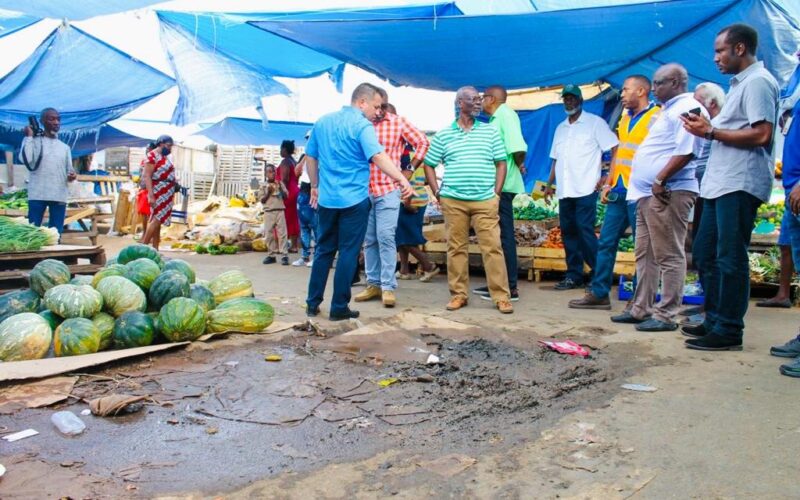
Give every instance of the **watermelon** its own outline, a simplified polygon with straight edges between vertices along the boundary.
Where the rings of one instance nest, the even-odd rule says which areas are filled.
[[[111,276],[125,276],[127,269],[124,265],[117,264],[113,264],[99,270],[94,276],[91,285],[96,288],[100,281],[105,278]]]
[[[119,276],[110,276],[101,280],[97,285],[97,289],[103,298],[105,311],[115,317],[118,317],[125,312],[134,310],[143,311],[146,309],[147,303],[144,293],[136,284],[126,278]]]
[[[93,275],[76,275],[70,280],[69,284],[76,285],[85,285],[92,286],[93,279]]]
[[[123,248],[117,257],[117,264],[125,264],[141,258],[146,258],[151,260],[158,264],[160,268],[163,268],[164,264],[162,257],[153,247],[146,245],[136,243]]]
[[[104,312],[100,312],[91,318],[100,335],[100,345],[99,350],[109,349],[112,345],[112,335],[115,321],[114,317]]]
[[[195,301],[191,299],[183,297],[172,298],[166,305],[161,308],[158,318],[159,329],[162,335],[168,340],[172,342],[187,341],[191,341],[196,339],[204,333],[206,324],[206,314],[202,307]]]
[[[42,311],[38,313],[41,316],[47,321],[53,331],[60,325],[64,318],[49,310],[45,310],[47,311]]]
[[[209,282],[208,287],[214,295],[216,304],[220,304],[228,300],[241,297],[250,297],[254,296],[252,283],[242,271],[237,270],[233,270],[221,274]]]
[[[207,322],[207,332],[212,333],[230,331],[257,333],[262,331],[273,323],[274,311],[271,305],[261,300],[253,298],[236,298],[223,303],[208,313]]]
[[[43,297],[46,291],[54,286],[61,284],[67,284],[70,280],[71,276],[70,271],[67,265],[60,261],[52,259],[46,259],[36,264],[32,270],[29,277],[31,288],[38,294]]]
[[[99,350],[101,339],[100,334],[95,325],[90,319],[82,318],[71,318],[66,320],[55,330],[54,343],[54,351],[56,356],[60,357],[95,353]]]
[[[44,301],[49,310],[57,314],[63,318],[74,318],[79,317],[90,318],[100,311],[103,306],[103,298],[99,292],[90,286],[83,285],[79,286],[67,284],[63,284],[51,288],[45,293]]]
[[[47,354],[52,338],[52,331],[46,319],[33,312],[25,312],[9,317],[0,323],[0,361],[4,362],[29,360],[42,358]]]
[[[24,312],[36,312],[40,310],[41,306],[41,300],[39,294],[30,289],[23,289],[0,295],[0,322],[16,314]]]
[[[190,297],[194,300],[207,312],[213,309],[216,305],[213,293],[207,288],[209,287],[198,284],[192,284],[190,287]]]
[[[162,270],[174,270],[180,272],[186,276],[190,284],[195,283],[196,279],[196,275],[194,269],[186,261],[179,259],[173,259],[166,262]]]
[[[161,271],[158,265],[152,260],[145,258],[141,258],[130,262],[125,265],[126,270],[125,277],[139,286],[144,292],[148,291],[153,282],[157,278]]]
[[[152,318],[148,314],[138,311],[130,311],[123,314],[115,321],[113,329],[113,341],[114,347],[118,349],[125,348],[140,347],[150,345],[154,338],[155,330]]]
[[[148,295],[150,305],[154,310],[159,310],[172,299],[178,297],[189,297],[190,293],[190,285],[186,276],[179,272],[175,271],[165,271],[158,276],[151,286]]]

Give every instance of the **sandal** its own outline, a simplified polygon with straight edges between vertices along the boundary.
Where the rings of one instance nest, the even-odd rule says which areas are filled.
[[[403,280],[409,280],[413,279],[412,275],[410,274],[401,273],[400,271],[397,271],[395,275],[396,279]]]

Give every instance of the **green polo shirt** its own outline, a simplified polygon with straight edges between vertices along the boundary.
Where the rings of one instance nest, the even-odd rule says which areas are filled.
[[[507,155],[507,174],[502,191],[517,194],[525,192],[524,182],[520,171],[514,160],[513,154],[517,152],[527,152],[527,146],[522,135],[521,127],[519,118],[516,112],[510,108],[507,104],[503,103],[497,108],[495,112],[490,118],[489,123],[494,126],[499,130]]]
[[[506,151],[497,127],[476,121],[471,129],[466,132],[459,127],[455,120],[451,126],[438,132],[434,137],[424,160],[426,165],[434,167],[441,163],[445,164],[444,174],[439,196],[467,201],[483,201],[495,197],[494,189],[497,171],[495,162],[506,160]]]

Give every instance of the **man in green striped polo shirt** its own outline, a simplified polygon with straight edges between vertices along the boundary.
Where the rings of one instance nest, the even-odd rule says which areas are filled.
[[[456,98],[458,117],[449,127],[438,132],[433,139],[424,160],[426,177],[431,188],[440,202],[448,238],[447,270],[451,299],[447,306],[447,310],[457,310],[467,305],[469,284],[469,254],[468,250],[470,226],[474,227],[479,242],[491,298],[499,311],[506,314],[512,313],[504,255],[501,247],[498,209],[499,198],[506,176],[506,152],[501,136],[496,127],[474,120],[481,112],[481,98],[475,87],[462,87],[457,91]],[[444,164],[444,174],[440,190],[434,169],[440,163]]]

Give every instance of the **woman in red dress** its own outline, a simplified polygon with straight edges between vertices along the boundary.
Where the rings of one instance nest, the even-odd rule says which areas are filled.
[[[145,168],[144,179],[151,211],[149,223],[141,242],[142,244],[151,244],[157,251],[160,243],[160,230],[162,225],[169,226],[171,222],[171,217],[175,194],[179,189],[173,164],[169,157],[174,142],[171,137],[165,135],[158,138],[156,142],[156,148],[148,153]]]
[[[290,243],[289,253],[298,253],[298,238],[300,234],[300,228],[297,204],[297,200],[299,192],[299,185],[298,178],[295,172],[296,161],[293,156],[295,149],[294,141],[284,140],[281,145],[280,155],[283,159],[279,165],[278,174],[278,179],[283,183],[289,195],[284,199],[285,209],[285,216],[287,229],[287,233]]]

